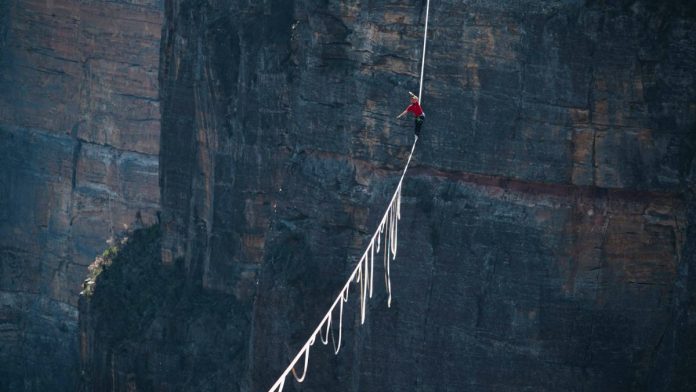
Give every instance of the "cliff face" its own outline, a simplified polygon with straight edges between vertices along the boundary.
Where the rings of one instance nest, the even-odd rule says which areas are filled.
[[[315,346],[304,391],[383,390],[687,390],[695,382],[695,277],[696,91],[693,70],[696,65],[696,12],[687,5],[662,5],[639,1],[620,4],[569,2],[436,1],[432,5],[423,104],[428,120],[403,192],[399,256],[393,270],[394,304],[386,310],[383,291],[373,300],[366,325],[358,328],[353,305],[347,309],[344,348],[339,357]],[[167,3],[160,72],[162,105],[161,184],[162,194],[162,271],[180,271],[184,275],[179,301],[215,294],[232,309],[228,319],[209,301],[202,301],[198,313],[187,318],[177,305],[154,307],[143,321],[147,336],[116,336],[112,328],[93,328],[113,310],[98,289],[85,306],[83,369],[91,376],[87,389],[109,384],[118,389],[207,389],[264,390],[270,386],[322,315],[363,249],[394,188],[412,140],[412,123],[393,119],[406,106],[406,91],[417,87],[425,2],[278,1],[272,3],[172,1]],[[185,334],[160,331],[161,321],[172,315]],[[104,285],[112,297],[133,290],[112,280]],[[213,338],[230,351],[197,349],[195,362],[185,360],[196,347],[210,347]],[[197,377],[202,367],[217,374],[204,381]],[[187,345],[179,350],[172,343],[184,336]]]
[[[19,391],[74,390],[77,383],[78,353],[77,302],[87,265],[105,248],[105,241],[128,225],[152,224],[159,205],[158,166],[160,116],[158,97],[158,60],[163,4],[158,0],[140,2],[59,0],[55,1],[2,0],[0,8],[0,391]]]

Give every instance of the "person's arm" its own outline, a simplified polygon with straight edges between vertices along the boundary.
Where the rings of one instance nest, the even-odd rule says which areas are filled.
[[[397,116],[397,119],[407,114],[408,110],[408,107],[407,109],[402,112],[402,113]]]

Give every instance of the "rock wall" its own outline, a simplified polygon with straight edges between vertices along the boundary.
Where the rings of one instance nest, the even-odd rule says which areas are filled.
[[[439,1],[432,4],[423,106],[428,118],[403,194],[399,257],[392,270],[395,302],[386,310],[384,290],[378,290],[364,327],[355,320],[355,301],[347,308],[343,352],[337,357],[317,344],[311,354],[308,378],[300,388],[288,380],[285,391],[640,390],[687,390],[696,383],[694,317],[694,193],[696,181],[696,87],[693,70],[696,65],[696,10],[686,3],[485,1]],[[82,367],[92,374],[110,375],[116,390],[145,389],[157,378],[160,390],[210,389],[267,390],[308,336],[360,255],[394,188],[412,141],[412,122],[393,119],[407,104],[406,90],[417,90],[425,2],[291,1],[221,1],[207,2],[167,1],[160,73],[162,105],[161,183],[162,193],[162,269],[182,269],[187,283],[181,297],[194,288],[235,300],[231,313],[245,322],[186,337],[194,347],[223,330],[236,337],[228,349],[245,356],[242,366],[214,350],[205,353],[205,369],[234,370],[200,385],[195,364],[174,361],[183,351],[167,351],[175,337],[159,334],[150,341],[150,349],[124,353],[118,347],[133,346],[133,338],[107,339],[111,331],[94,329]],[[92,307],[99,296],[99,282],[85,318],[96,321],[111,311],[108,300]],[[176,320],[190,329],[199,324],[199,315]],[[162,318],[176,311],[164,306],[151,310]],[[146,375],[132,369],[132,363],[148,363]],[[166,378],[177,369],[191,377]]]
[[[161,1],[2,0],[0,8],[0,391],[74,391],[77,384],[78,354],[77,302],[87,265],[105,248],[107,239],[128,226],[153,223],[159,206],[158,165],[160,119],[157,78],[163,5]]]
[[[250,311],[231,294],[203,290],[198,286],[189,285],[183,265],[163,265],[160,258],[161,248],[159,225],[133,232],[124,245],[118,247],[107,266],[99,275],[93,292],[80,296],[80,348],[82,363],[79,391],[140,390],[148,391],[167,390],[196,390],[205,391],[239,389],[238,376],[247,368],[246,355],[243,342],[249,337],[249,320],[238,315]],[[225,366],[216,365],[224,362]]]

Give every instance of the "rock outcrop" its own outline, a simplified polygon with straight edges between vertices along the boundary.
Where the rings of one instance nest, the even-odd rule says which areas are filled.
[[[105,241],[128,226],[153,224],[159,205],[158,166],[160,118],[157,81],[163,4],[159,1],[0,0],[0,391],[74,391],[78,382],[78,295],[89,264],[105,247]]]
[[[300,389],[288,380],[285,391],[688,390],[696,383],[695,289],[696,85],[696,11],[688,4],[648,2],[450,1],[433,1],[423,104],[428,119],[403,194],[399,257],[393,269],[394,301],[391,310],[384,307],[384,292],[375,293],[366,325],[358,327],[353,306],[347,308],[343,351],[338,357],[316,345],[310,357],[308,378]],[[167,3],[160,72],[161,105],[162,272],[183,274],[179,299],[206,295],[230,306],[217,311],[211,298],[188,318],[176,304],[146,308],[141,331],[152,339],[122,334],[97,320],[134,318],[125,306],[116,312],[109,299],[132,293],[133,285],[111,280],[84,303],[83,366],[89,391],[109,384],[116,390],[267,390],[314,327],[361,252],[394,187],[412,141],[412,123],[393,119],[407,105],[406,92],[417,87],[425,2],[288,1],[266,2],[202,2],[173,0]],[[167,323],[185,327],[188,332],[161,332]],[[193,348],[201,347],[198,363],[184,360]],[[200,369],[215,375],[200,381]]]
[[[81,371],[81,390],[99,391],[118,390],[170,390],[174,388],[196,391],[238,389],[230,385],[230,380],[236,380],[246,367],[246,352],[240,349],[241,343],[249,337],[249,319],[238,315],[243,306],[233,295],[204,290],[189,283],[182,265],[164,266],[160,261],[160,232],[158,226],[133,232],[122,247],[116,248],[110,262],[98,276],[94,292],[83,295],[80,305],[81,354],[86,366]],[[226,366],[216,366],[217,361],[225,362]]]

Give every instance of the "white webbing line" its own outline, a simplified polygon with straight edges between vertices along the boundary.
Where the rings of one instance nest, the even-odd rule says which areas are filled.
[[[422,104],[422,91],[423,85],[424,69],[426,49],[427,40],[428,24],[429,10],[429,6],[430,0],[427,0],[426,7],[426,12],[424,32],[423,47],[422,54],[421,71],[420,75],[419,94],[418,93],[419,104]]]
[[[385,229],[391,214],[391,219],[395,220],[399,218],[399,212],[402,183],[411,161],[417,142],[417,138],[413,144],[407,161],[396,189],[391,199],[387,209],[370,241],[360,261],[354,269],[322,320],[296,355],[278,379],[269,390],[269,392],[281,392],[288,374],[292,372],[298,381],[303,382],[307,369],[303,370],[302,377],[297,377],[294,367],[303,355],[305,355],[305,365],[308,361],[309,347],[315,343],[318,333],[323,344],[328,344],[328,339],[321,336],[321,331],[326,323],[327,337],[333,312],[339,301],[347,301],[350,284],[353,280],[360,283],[361,313],[361,324],[364,323],[366,300],[367,296],[371,297],[372,279],[372,266],[374,262],[374,246],[377,239],[378,253],[382,233]],[[384,241],[383,253],[391,252],[386,242],[396,243],[396,238],[390,238],[388,229]],[[342,323],[343,304],[341,302],[341,311],[339,329],[339,346],[335,349],[337,354],[340,347],[340,330]],[[391,299],[391,291],[388,287],[389,295]],[[390,225],[395,226],[394,221]],[[392,234],[396,236],[396,230]]]
[[[416,137],[414,141],[407,161],[395,191],[382,218],[363,255],[337,296],[326,314],[288,366],[269,390],[269,392],[282,392],[287,375],[292,372],[297,382],[303,382],[307,372],[309,349],[316,341],[316,335],[319,334],[320,340],[324,345],[328,344],[328,336],[330,331],[332,315],[336,305],[340,303],[339,338],[338,347],[334,346],[335,354],[340,350],[343,309],[343,302],[347,302],[350,284],[354,280],[360,284],[361,325],[364,323],[367,296],[372,297],[372,274],[374,262],[375,246],[375,239],[377,248],[375,253],[379,253],[381,244],[381,234],[385,231],[385,238],[382,250],[384,254],[385,266],[385,283],[388,296],[388,305],[391,305],[391,287],[389,273],[389,259],[395,258],[397,241],[397,223],[400,218],[400,204],[402,184],[412,158],[418,138]],[[422,104],[422,93],[426,43],[430,0],[428,0],[426,6],[426,14],[422,62],[421,67],[419,93],[419,100]],[[294,367],[304,354],[305,359],[302,376],[298,377]],[[326,324],[326,339],[321,334],[321,330]]]

